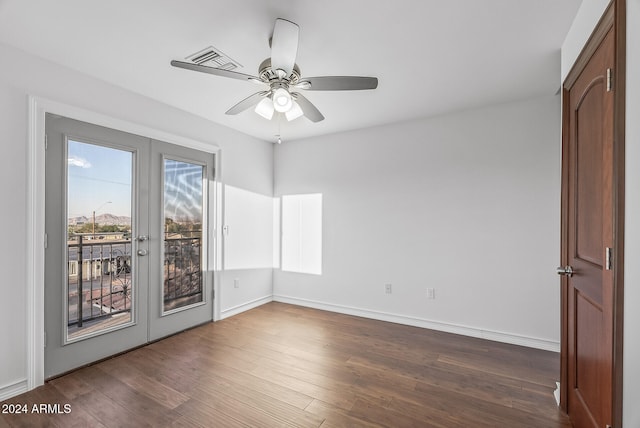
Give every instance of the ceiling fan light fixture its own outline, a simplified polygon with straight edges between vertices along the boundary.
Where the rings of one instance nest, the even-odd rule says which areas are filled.
[[[304,114],[300,106],[294,100],[292,103],[292,107],[286,113],[285,111],[285,115],[288,121],[292,121],[300,117]]]
[[[273,106],[275,110],[282,113],[287,112],[292,108],[293,102],[292,98],[290,94],[285,88],[279,88],[274,91],[273,96]]]
[[[255,106],[255,112],[266,119],[271,120],[273,116],[274,112],[274,103],[268,98],[264,98]]]

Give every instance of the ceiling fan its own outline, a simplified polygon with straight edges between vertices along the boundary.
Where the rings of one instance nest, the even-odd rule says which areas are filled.
[[[175,67],[236,79],[250,81],[269,86],[264,90],[256,93],[246,98],[228,110],[226,114],[235,115],[255,106],[255,111],[266,119],[271,120],[275,112],[283,114],[290,121],[303,115],[313,122],[323,121],[324,116],[309,100],[296,90],[325,91],[348,90],[365,90],[377,88],[378,79],[374,77],[342,76],[302,77],[299,68],[295,62],[298,48],[299,26],[293,22],[279,18],[275,22],[274,30],[271,40],[271,57],[266,59],[260,64],[258,76],[254,76],[218,68],[205,66],[193,63],[173,60],[170,64]]]

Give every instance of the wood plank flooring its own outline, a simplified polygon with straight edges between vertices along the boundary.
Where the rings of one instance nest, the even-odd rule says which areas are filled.
[[[0,426],[19,427],[165,427],[380,427],[530,427],[541,428],[572,427],[567,418],[557,407],[552,395],[559,372],[559,356],[554,353],[283,304],[271,303],[222,321],[207,324],[53,380],[34,390],[6,401],[1,404],[27,404],[29,414],[0,414]],[[60,404],[60,414],[31,413],[33,404]],[[64,413],[64,404],[70,405],[70,413]]]

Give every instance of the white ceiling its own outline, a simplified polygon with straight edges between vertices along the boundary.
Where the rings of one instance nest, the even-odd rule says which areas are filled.
[[[271,54],[268,42],[276,18],[283,17],[301,26],[297,61],[303,76],[338,75],[361,75],[379,77],[379,88],[373,91],[337,92],[305,92],[307,96],[327,118],[318,124],[302,118],[289,123],[282,121],[280,130],[284,139],[290,140],[395,122],[529,97],[554,94],[560,86],[560,47],[582,0],[241,0],[227,1],[205,0],[0,0],[0,42],[67,66],[103,80],[265,140],[273,140],[278,131],[278,120],[268,121],[249,110],[236,116],[225,116],[225,110],[262,87],[251,83],[174,68],[168,63],[173,59],[182,59],[212,44],[241,64],[239,72],[256,75],[258,64]]]

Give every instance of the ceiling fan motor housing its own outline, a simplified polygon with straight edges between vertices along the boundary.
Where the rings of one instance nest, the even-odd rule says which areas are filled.
[[[281,76],[282,71],[274,70],[271,65],[271,59],[267,58],[260,64],[259,71],[259,76],[260,80],[267,84],[271,84],[273,82],[286,82],[290,85],[296,85],[299,81],[301,76],[299,68],[297,64],[295,65],[291,72],[288,76]]]

